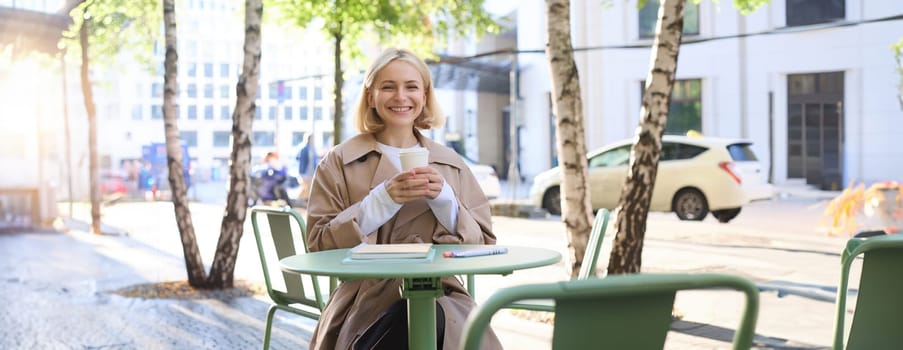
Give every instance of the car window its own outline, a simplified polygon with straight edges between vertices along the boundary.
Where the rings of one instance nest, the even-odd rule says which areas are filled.
[[[734,161],[757,161],[757,158],[751,148],[751,143],[735,143],[727,146],[727,150]]]
[[[662,161],[681,160],[690,159],[706,151],[708,149],[700,146],[671,142],[664,142],[662,148]]]
[[[589,168],[606,167],[624,165],[628,164],[631,145],[625,145],[602,153],[594,157],[589,160]]]

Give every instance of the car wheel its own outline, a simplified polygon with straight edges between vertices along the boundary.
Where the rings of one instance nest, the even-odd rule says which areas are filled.
[[[676,194],[672,203],[673,209],[677,215],[682,220],[686,220],[699,221],[703,220],[708,213],[707,201],[704,195],[696,189],[683,189]]]
[[[740,212],[742,208],[731,208],[733,209],[716,210],[712,211],[712,215],[721,223],[727,223],[736,217]]]
[[[561,204],[560,187],[556,186],[548,189],[543,196],[542,207],[546,210],[553,215],[561,215]]]

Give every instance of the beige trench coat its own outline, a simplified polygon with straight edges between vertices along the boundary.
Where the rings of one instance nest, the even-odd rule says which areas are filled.
[[[361,201],[373,188],[400,172],[389,160],[382,157],[372,134],[359,135],[336,147],[326,155],[317,168],[308,205],[307,238],[309,249],[315,251],[354,247],[363,241],[373,244],[431,242],[438,244],[494,244],[496,239],[491,230],[490,205],[472,173],[460,157],[452,150],[415,133],[421,144],[430,151],[429,162],[443,177],[451,187],[458,201],[459,209],[456,232],[450,232],[438,222],[425,200],[410,202],[404,205],[397,214],[375,232],[363,238],[358,223]],[[333,295],[319,321],[310,344],[311,349],[350,349],[358,337],[393,303],[401,298],[399,279],[348,281],[341,283]],[[443,348],[447,350],[458,349],[463,330],[463,323],[475,304],[459,281],[451,276],[441,280],[447,294],[437,299],[445,314],[445,332]],[[489,331],[484,339],[484,349],[501,349],[498,339]]]

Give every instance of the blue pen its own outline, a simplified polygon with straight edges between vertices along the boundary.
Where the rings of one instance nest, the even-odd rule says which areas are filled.
[[[452,258],[473,257],[490,255],[505,254],[508,252],[507,248],[499,247],[501,248],[492,248],[488,249],[472,250],[450,251],[444,253],[443,256],[447,258]]]

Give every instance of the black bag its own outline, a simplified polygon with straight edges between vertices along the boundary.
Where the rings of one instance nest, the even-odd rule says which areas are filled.
[[[408,349],[408,334],[407,299],[400,299],[391,305],[379,318],[376,322],[372,325],[356,340],[352,346],[354,350],[404,350]],[[436,319],[437,349],[442,349],[444,340],[444,332],[445,318],[444,311],[440,305],[436,302]]]

